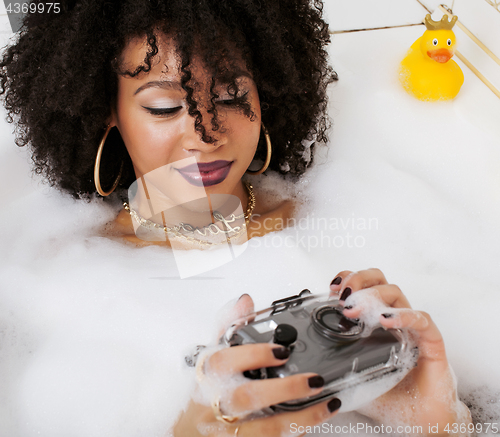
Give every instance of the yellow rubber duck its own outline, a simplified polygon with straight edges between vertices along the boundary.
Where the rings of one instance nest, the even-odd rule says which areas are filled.
[[[456,41],[456,37],[451,29],[457,21],[457,16],[453,16],[451,20],[445,15],[437,22],[431,19],[431,14],[426,14],[425,23],[427,29],[421,37],[415,41],[401,63],[400,80],[405,90],[420,100],[429,101],[448,100],[456,97],[464,81],[464,75],[457,63],[451,59],[454,54],[454,48]]]

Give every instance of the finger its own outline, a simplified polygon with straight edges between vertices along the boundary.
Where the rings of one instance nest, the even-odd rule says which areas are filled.
[[[448,372],[448,365],[444,342],[441,333],[428,313],[409,309],[391,309],[384,313],[380,317],[380,323],[387,328],[403,328],[410,329],[414,332],[419,352],[417,369],[415,370],[422,375],[426,375],[425,380],[433,382],[433,378],[429,378],[429,375],[441,375],[442,372]]]
[[[258,380],[249,382],[238,387],[233,392],[231,398],[228,402],[227,408],[231,410],[231,415],[237,415],[246,412],[261,410],[272,405],[316,395],[323,391],[324,380],[321,376],[314,373],[306,373],[289,376],[284,378],[274,378],[263,380]]]
[[[275,367],[283,364],[290,355],[290,350],[284,347],[275,344],[263,343],[251,344],[241,345],[223,349],[216,352],[208,358],[205,367],[205,373],[212,373],[216,375],[222,375],[230,373],[240,373],[248,370],[252,370],[267,367]]]
[[[387,328],[405,328],[417,331],[420,342],[426,341],[424,342],[434,343],[443,341],[442,336],[437,327],[428,313],[409,309],[405,309],[397,310],[389,309],[380,316],[380,323]]]
[[[283,413],[261,419],[246,422],[241,424],[238,431],[238,437],[272,436],[300,436],[306,433],[307,427],[311,427],[322,423],[336,415],[341,406],[340,400],[335,398],[296,412],[291,412]]]
[[[233,322],[241,318],[248,316],[254,312],[254,304],[252,298],[247,294],[243,294],[234,304],[233,301],[229,302],[226,306],[221,309],[218,316],[219,321],[218,338],[220,338]]]
[[[235,318],[238,318],[246,316],[254,312],[254,303],[252,298],[247,294],[243,294],[238,300],[235,306],[234,310]]]
[[[340,291],[339,289],[340,296],[340,300],[345,300],[351,293],[359,290],[377,286],[380,285],[387,284],[387,280],[383,274],[379,269],[373,268],[351,273],[342,281]]]
[[[406,297],[398,286],[393,284],[388,284],[386,285],[381,285],[367,289],[357,291],[355,294],[350,294],[344,303],[344,316],[351,318],[357,318],[362,315],[362,313],[371,309],[376,302],[373,301],[373,296],[380,300],[386,306],[394,308],[412,308]],[[371,299],[367,299],[367,296],[371,296]]]
[[[333,280],[331,281],[330,288],[331,292],[330,295],[337,295],[342,286],[342,283],[346,277],[348,277],[352,272],[347,270],[341,272],[337,274]]]

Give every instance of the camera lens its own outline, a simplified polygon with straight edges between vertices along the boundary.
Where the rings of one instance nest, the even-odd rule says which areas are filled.
[[[318,332],[324,336],[330,338],[348,340],[353,340],[359,337],[363,330],[363,325],[351,319],[346,318],[341,312],[342,308],[334,305],[324,305],[315,309],[311,314],[313,325]]]

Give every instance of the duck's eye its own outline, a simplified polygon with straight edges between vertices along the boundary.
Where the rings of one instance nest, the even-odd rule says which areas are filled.
[[[437,46],[438,44],[438,39],[436,38],[434,38],[432,42],[434,46]]]
[[[447,41],[447,45],[450,46],[451,46],[452,42],[451,39],[448,39]]]

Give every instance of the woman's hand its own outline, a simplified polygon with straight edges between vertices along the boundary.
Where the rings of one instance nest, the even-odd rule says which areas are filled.
[[[174,437],[216,436],[221,437],[256,437],[278,437],[291,435],[304,435],[306,427],[320,424],[333,417],[340,407],[340,401],[336,398],[310,407],[297,412],[288,412],[266,417],[244,420],[244,416],[275,404],[315,395],[321,392],[324,382],[322,377],[313,373],[298,374],[284,378],[276,378],[261,380],[246,379],[241,375],[246,371],[283,365],[291,354],[287,348],[274,344],[263,343],[244,345],[221,349],[206,358],[202,356],[198,364],[200,375],[200,384],[210,384],[219,387],[220,399],[220,410],[223,415],[243,418],[232,424],[226,424],[216,419],[213,408],[191,401],[187,409],[181,416],[174,428]],[[248,313],[248,309],[253,306],[250,296],[244,295],[237,304],[240,308],[240,314]],[[231,385],[231,378],[239,378],[239,383]],[[215,394],[212,404],[219,396]]]
[[[175,437],[213,436],[264,437],[279,437],[291,434],[295,430],[302,431],[293,435],[304,435],[305,427],[320,424],[333,416],[341,405],[337,398],[297,412],[279,414],[267,417],[227,424],[217,421],[212,408],[201,405],[192,401],[187,410],[181,417],[174,430]],[[305,373],[287,377],[262,380],[250,380],[238,386],[220,401],[220,407],[223,414],[229,416],[244,416],[252,411],[258,411],[271,405],[318,394],[322,391],[323,379],[314,373]],[[287,349],[271,344],[255,344],[226,348],[214,353],[207,360],[205,377],[221,381],[244,371],[281,365],[288,359],[275,358],[286,353]]]
[[[451,431],[453,423],[471,424],[470,413],[466,406],[458,400],[455,379],[447,360],[443,339],[437,327],[427,313],[412,310],[407,299],[396,285],[389,284],[381,271],[377,269],[369,269],[358,272],[343,271],[337,275],[330,285],[332,294],[338,294],[341,302],[345,304],[344,315],[350,318],[358,318],[363,310],[350,304],[349,295],[365,289],[375,289],[381,299],[387,306],[380,315],[380,323],[387,328],[408,328],[414,335],[419,351],[417,366],[394,388],[364,408],[360,412],[380,422],[391,424],[401,424],[422,427],[420,431],[417,427],[414,434],[431,434],[429,427],[438,425],[438,434],[451,435],[444,431],[448,423]],[[434,427],[431,435],[437,435]]]

